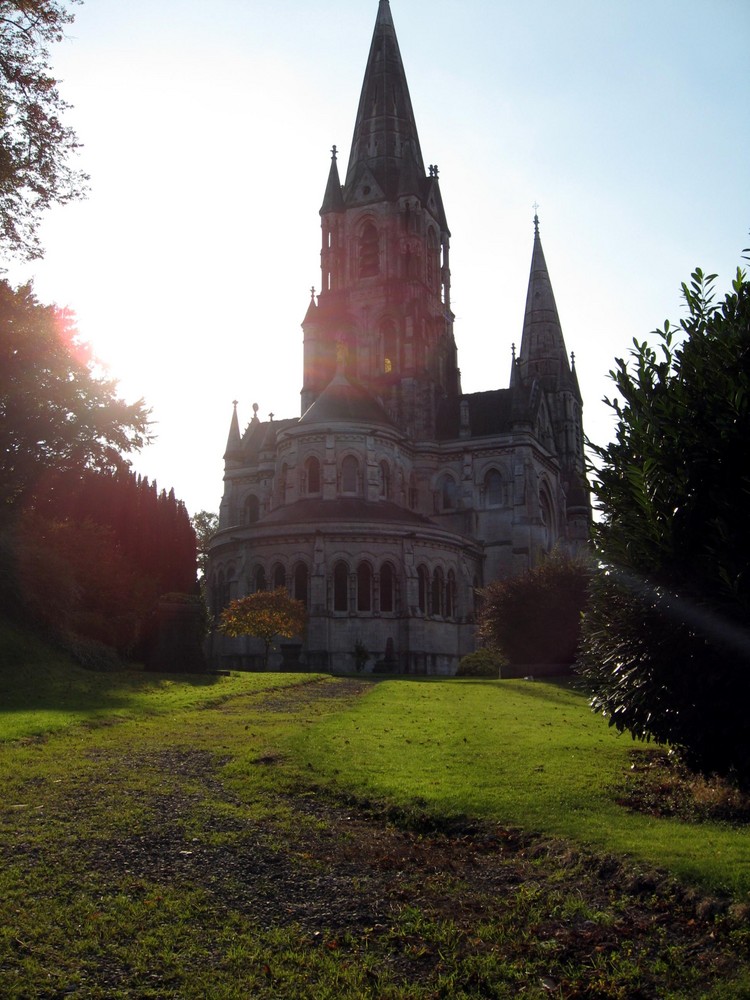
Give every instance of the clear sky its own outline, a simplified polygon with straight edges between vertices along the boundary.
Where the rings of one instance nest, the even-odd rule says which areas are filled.
[[[135,467],[196,509],[217,510],[222,491],[222,458],[234,398],[244,427],[257,401],[261,418],[297,416],[302,373],[302,322],[313,285],[319,287],[320,209],[334,142],[345,165],[378,3],[371,0],[87,0],[52,60],[83,147],[79,163],[93,178],[88,201],[52,211],[43,228],[46,259],[8,272],[14,282],[33,276],[39,298],[76,311],[81,332],[120,383],[121,395],[150,403],[158,441],[136,458]],[[667,318],[680,319],[680,284],[696,265],[719,273],[720,289],[726,290],[750,240],[750,2],[741,0],[540,0],[522,4],[501,0],[391,0],[425,161],[437,164],[451,233],[452,300],[464,392],[507,386],[512,343],[520,344],[533,234],[533,203],[538,203],[542,239],[568,349],[574,351],[584,402],[584,429],[598,444],[610,439],[613,423],[602,403],[613,361]]]

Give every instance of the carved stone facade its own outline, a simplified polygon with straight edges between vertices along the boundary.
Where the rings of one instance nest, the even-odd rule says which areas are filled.
[[[435,165],[425,169],[389,3],[380,0],[345,181],[341,184],[335,146],[322,207],[321,292],[311,300],[304,322],[304,370],[300,418],[260,421],[257,411],[242,434],[235,405],[225,455],[225,485],[218,532],[211,545],[209,579],[214,613],[231,598],[265,587],[285,586],[309,607],[309,626],[301,648],[301,665],[347,673],[355,668],[355,649],[369,651],[368,666],[414,673],[454,673],[461,656],[474,649],[475,591],[487,582],[522,572],[555,546],[575,548],[588,539],[590,511],[583,456],[582,403],[574,368],[569,362],[535,218],[531,270],[520,352],[513,357],[509,388],[469,394],[462,393],[450,300],[450,237]],[[251,639],[229,640],[216,633],[212,648],[216,665],[255,666],[259,655]]]

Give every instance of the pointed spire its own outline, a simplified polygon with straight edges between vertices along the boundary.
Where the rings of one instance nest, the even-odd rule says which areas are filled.
[[[535,204],[534,227],[534,242],[521,345],[519,356],[520,369],[524,378],[533,377],[539,378],[549,389],[562,388],[571,378],[567,352],[539,233],[539,221]]]
[[[313,285],[311,288],[311,297],[307,312],[303,321],[303,325],[315,319],[318,308],[315,296],[315,289]]]
[[[233,412],[230,425],[224,457],[225,460],[231,458],[241,447],[241,439],[237,412],[238,400],[233,400]]]
[[[337,148],[334,144],[331,151],[332,155],[330,170],[323,202],[320,211],[321,215],[332,212],[341,212],[345,209],[342,190],[337,164]]]
[[[368,167],[388,197],[394,197],[397,189],[405,145],[410,142],[417,167],[424,178],[424,164],[405,73],[388,0],[380,0],[379,8],[364,78],[354,131],[346,179],[347,193],[353,186],[362,167]]]

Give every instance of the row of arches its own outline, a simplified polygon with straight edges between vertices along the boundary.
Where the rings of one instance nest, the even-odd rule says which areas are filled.
[[[337,495],[344,497],[360,497],[365,494],[362,467],[359,458],[351,453],[343,457],[338,467]],[[480,505],[487,508],[508,506],[510,502],[511,492],[509,480],[495,467],[486,472],[480,491]],[[459,491],[457,478],[451,473],[445,472],[437,480],[434,496],[436,512],[452,511],[459,508]],[[319,497],[322,493],[322,470],[320,460],[315,456],[310,456],[303,466],[301,482],[301,495],[309,497]],[[397,494],[404,488],[402,483],[397,492],[394,488],[394,476],[390,463],[383,459],[378,466],[378,498],[385,500],[402,500]],[[259,521],[261,510],[260,500],[256,494],[252,493],[245,498],[241,519],[241,524],[250,525]],[[415,476],[412,472],[403,500],[411,510],[417,509],[419,497]],[[280,489],[283,501],[286,490],[288,467],[283,465],[280,478]]]
[[[376,570],[368,560],[362,560],[354,566],[344,559],[338,559],[329,573],[327,603],[330,611],[336,614],[361,613],[398,614],[402,613],[402,584],[399,572],[392,562],[384,561]],[[426,565],[420,564],[417,570],[418,584],[417,609],[424,615],[446,618],[457,617],[457,589],[455,572],[438,566],[431,573]],[[259,564],[254,567],[248,581],[251,592],[286,588],[292,597],[310,607],[310,573],[306,563],[298,560],[289,571],[280,563],[275,563],[268,573],[264,566]],[[212,589],[212,604],[216,615],[237,595],[238,582],[234,565],[230,565],[217,572]]]

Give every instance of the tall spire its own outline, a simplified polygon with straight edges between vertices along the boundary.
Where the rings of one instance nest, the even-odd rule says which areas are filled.
[[[332,157],[328,180],[323,202],[320,211],[321,215],[331,212],[337,212],[344,211],[344,204],[337,163],[337,148],[334,144],[331,151]]]
[[[405,144],[411,144],[413,156],[419,169],[424,177],[424,164],[405,73],[388,0],[380,0],[379,8],[369,55],[356,119],[346,180],[346,190],[350,191],[362,169],[368,168],[387,197],[393,197],[396,193]]]
[[[238,401],[236,399],[233,403],[233,412],[230,425],[224,457],[225,460],[231,459],[236,452],[241,448],[241,438],[240,434],[237,410]]]
[[[553,390],[566,387],[571,379],[571,372],[566,348],[539,232],[539,219],[535,211],[534,220],[534,241],[519,360],[520,371],[524,378],[533,377],[539,378],[547,389]]]

